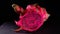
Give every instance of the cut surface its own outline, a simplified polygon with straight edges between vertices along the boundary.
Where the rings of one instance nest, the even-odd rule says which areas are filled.
[[[29,29],[33,30],[36,30],[39,26],[41,22],[41,16],[36,12],[32,11],[25,14],[28,14],[24,16],[22,20],[22,25],[23,29],[31,30]]]

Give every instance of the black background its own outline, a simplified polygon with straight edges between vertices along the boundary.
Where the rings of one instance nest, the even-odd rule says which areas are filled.
[[[48,20],[44,23],[43,27],[41,27],[40,31],[41,29],[41,31],[46,28],[48,29],[48,28],[52,29],[51,30],[50,29],[48,33],[52,32],[50,33],[53,34],[58,34],[60,30],[60,19],[59,21],[60,17],[59,19],[60,15],[60,14],[59,10],[60,12],[59,6],[60,8],[59,4],[60,6],[59,2],[60,3],[58,0],[55,1],[55,0],[54,1],[50,0],[7,0],[9,1],[4,0],[0,0],[0,24],[3,24],[5,22],[10,22],[14,20],[18,20],[18,15],[16,14],[11,6],[14,2],[15,3],[21,6],[25,9],[28,4],[32,4],[37,3],[42,7],[46,8],[47,12],[51,15]],[[37,33],[38,34],[39,33],[39,30],[35,32],[32,33]],[[40,32],[40,33],[44,33],[42,32]]]

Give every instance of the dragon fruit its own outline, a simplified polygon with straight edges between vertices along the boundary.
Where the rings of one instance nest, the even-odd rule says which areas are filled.
[[[40,5],[36,6],[32,5],[28,5],[24,11],[25,11],[25,14],[20,16],[19,17],[20,20],[16,21],[15,20],[16,25],[20,27],[22,31],[23,30],[26,30],[31,32],[34,31],[38,30],[44,23],[48,18],[48,17],[51,15],[47,13],[46,9],[39,6]],[[21,13],[21,7],[16,8],[17,10],[16,9],[17,13],[19,10]]]

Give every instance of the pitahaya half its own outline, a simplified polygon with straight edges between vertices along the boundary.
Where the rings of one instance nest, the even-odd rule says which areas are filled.
[[[43,25],[44,21],[46,21],[48,19],[49,15],[46,10],[47,9],[41,8],[43,7],[37,6],[37,7],[32,5],[28,5],[26,8],[25,12],[26,12],[23,16],[19,16],[20,21],[19,19],[19,21],[15,21],[16,25],[17,25],[22,28],[21,29],[21,30],[25,30],[30,31],[30,32],[35,31],[41,27]],[[19,7],[17,9],[21,9]],[[19,10],[20,11],[22,10]],[[17,10],[17,11],[18,11],[18,10]]]

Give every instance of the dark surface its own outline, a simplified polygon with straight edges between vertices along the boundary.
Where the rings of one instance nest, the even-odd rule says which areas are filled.
[[[24,33],[28,34],[24,31],[17,32],[13,31],[17,28],[19,28],[15,26],[17,25],[11,24],[13,22],[5,22],[4,24],[0,26],[0,34],[26,34]]]

